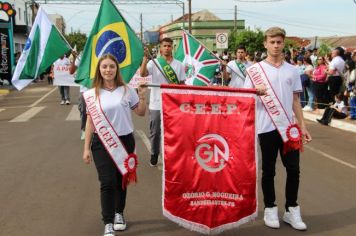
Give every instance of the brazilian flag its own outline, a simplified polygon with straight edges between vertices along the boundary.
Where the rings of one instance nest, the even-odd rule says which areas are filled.
[[[142,61],[144,51],[142,43],[138,38],[135,33],[127,23],[111,0],[102,0],[100,8],[93,27],[85,45],[75,82],[83,85],[86,87],[91,88],[92,82],[95,76],[95,70],[100,57],[105,54],[111,54],[116,57],[120,65],[120,71],[125,82],[128,83],[136,72]]]

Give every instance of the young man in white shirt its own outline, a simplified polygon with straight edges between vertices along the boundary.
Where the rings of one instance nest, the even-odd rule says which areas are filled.
[[[146,47],[144,56],[143,61],[140,68],[140,75],[143,77],[150,75],[152,75],[152,83],[158,85],[171,83],[180,84],[184,82],[186,78],[183,64],[177,60],[173,58],[172,51],[173,47],[173,43],[172,39],[168,38],[163,38],[160,43],[160,51],[161,57],[149,61],[149,52]],[[150,118],[150,133],[151,149],[151,153],[150,166],[156,166],[158,161],[158,157],[160,153],[161,137],[161,102],[160,88],[152,87],[150,94],[149,108]],[[163,67],[167,69],[163,71]]]
[[[236,53],[236,60],[231,61],[226,64],[225,60],[222,62],[223,70],[223,78],[226,80],[230,78],[229,87],[239,88],[243,87],[245,78],[246,76],[246,68],[253,64],[245,59],[247,54],[245,46],[241,45],[237,48]]]
[[[285,194],[286,198],[285,209],[283,220],[297,230],[306,230],[307,227],[302,220],[300,213],[300,208],[297,202],[299,183],[299,176],[300,172],[299,165],[300,154],[298,148],[293,147],[286,145],[290,142],[298,141],[299,146],[302,140],[305,143],[310,142],[312,139],[305,126],[303,115],[301,108],[299,95],[302,89],[299,74],[295,66],[289,64],[284,61],[282,51],[284,47],[285,33],[283,29],[276,27],[272,27],[265,32],[264,46],[267,50],[267,57],[264,61],[255,64],[247,69],[248,76],[246,78],[244,88],[250,88],[255,87],[261,95],[257,101],[257,127],[262,156],[262,187],[265,207],[264,214],[264,221],[266,226],[273,228],[279,228],[278,208],[275,203],[275,194],[274,181],[276,160],[279,152],[284,166],[287,172],[287,176]],[[293,121],[295,115],[297,122]],[[295,132],[290,132],[293,128]],[[288,137],[287,141],[284,140]]]

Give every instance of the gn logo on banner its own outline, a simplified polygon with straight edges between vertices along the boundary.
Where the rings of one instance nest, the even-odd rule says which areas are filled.
[[[226,165],[226,163],[229,159],[229,155],[230,153],[227,141],[221,136],[217,134],[207,134],[202,137],[198,140],[198,144],[195,150],[195,157],[200,166],[205,170],[212,173],[222,171]]]
[[[109,53],[116,57],[120,65],[120,68],[123,68],[131,64],[131,59],[130,44],[128,35],[125,24],[124,22],[119,22],[117,23],[109,24],[100,30],[93,38],[92,51],[90,73],[91,78],[94,78],[95,74],[95,70],[99,59],[102,55]]]

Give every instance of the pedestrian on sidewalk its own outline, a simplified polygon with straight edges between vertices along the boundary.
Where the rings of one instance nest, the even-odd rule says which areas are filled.
[[[305,89],[307,93],[308,100],[306,106],[304,106],[302,110],[305,111],[309,111],[309,112],[314,110],[314,84],[312,78],[314,68],[312,64],[312,62],[310,58],[304,56],[303,61],[305,68],[304,73],[308,82],[306,87],[305,88]]]
[[[345,119],[347,116],[347,108],[344,103],[342,94],[340,93],[336,95],[335,96],[335,103],[332,105],[326,108],[323,115],[321,119],[317,119],[317,120],[320,124],[327,125],[331,122],[332,118],[343,119]]]
[[[326,73],[327,67],[325,64],[325,59],[321,56],[320,55],[317,59],[317,65],[313,72],[313,76],[312,79],[314,83],[314,92],[316,97],[317,105],[317,109],[324,109],[326,105],[327,103],[328,105],[328,92],[327,75]]]
[[[286,199],[283,220],[297,230],[306,230],[307,226],[303,221],[301,216],[300,207],[297,201],[298,197],[300,169],[299,165],[300,157],[301,142],[307,143],[312,140],[311,136],[306,128],[301,107],[299,95],[302,90],[301,80],[298,71],[296,67],[284,61],[282,53],[285,43],[285,38],[286,34],[285,30],[278,27],[272,27],[265,32],[264,39],[264,46],[267,50],[267,58],[261,62],[253,65],[247,68],[247,76],[245,81],[244,88],[250,88],[255,87],[259,92],[256,110],[258,136],[262,155],[262,189],[264,197],[264,221],[266,226],[273,228],[279,228],[280,226],[276,202],[274,182],[276,160],[279,152],[287,174],[285,193]],[[297,120],[294,120],[294,115]]]
[[[331,55],[332,59],[328,66],[327,74],[329,75],[328,80],[328,85],[330,89],[330,98],[332,103],[336,102],[335,101],[334,98],[336,94],[340,93],[341,86],[343,82],[342,77],[341,77],[345,67],[345,62],[343,58],[344,52],[344,50],[340,47],[338,47],[333,50]]]
[[[100,192],[102,215],[102,219],[105,225],[104,232],[104,236],[115,236],[114,230],[126,230],[126,222],[124,218],[124,212],[126,200],[127,185],[130,180],[134,181],[135,176],[130,175],[136,173],[137,158],[134,153],[135,149],[135,143],[131,113],[133,111],[140,116],[144,116],[146,109],[145,94],[147,88],[140,85],[137,92],[125,84],[119,70],[119,65],[117,59],[110,54],[106,54],[99,59],[93,83],[93,88],[85,92],[84,96],[88,112],[88,117],[86,125],[86,133],[83,156],[84,163],[90,164],[92,155],[97,171],[100,184]]]

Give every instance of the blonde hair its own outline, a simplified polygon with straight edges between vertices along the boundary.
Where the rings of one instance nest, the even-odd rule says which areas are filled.
[[[279,27],[272,27],[268,29],[267,29],[264,34],[264,41],[268,40],[267,39],[267,37],[274,37],[281,36],[284,40],[286,36],[286,31],[283,29]]]
[[[100,66],[103,60],[108,59],[110,59],[115,62],[117,69],[114,81],[116,87],[125,86],[125,92],[126,90],[126,85],[121,75],[118,61],[117,60],[113,55],[109,54],[104,54],[99,60],[96,68],[94,80],[92,86],[94,89],[95,87],[95,93],[96,97],[98,97],[100,88],[103,88],[104,82],[103,78],[100,72]]]

